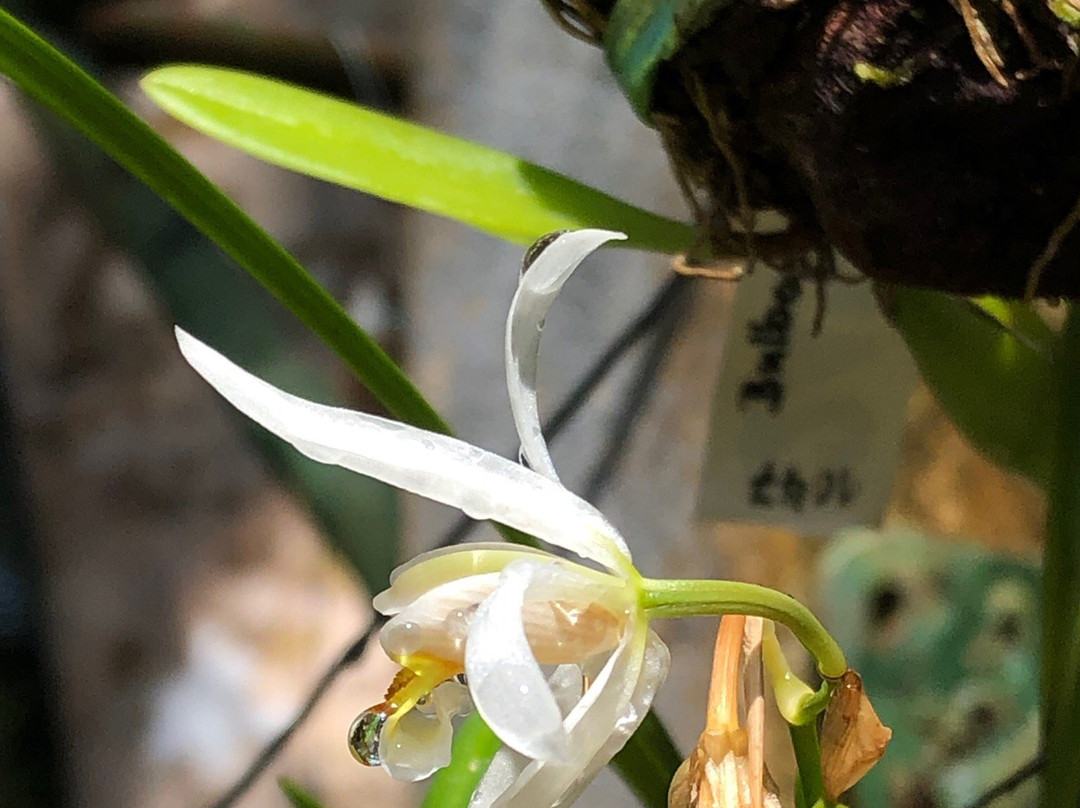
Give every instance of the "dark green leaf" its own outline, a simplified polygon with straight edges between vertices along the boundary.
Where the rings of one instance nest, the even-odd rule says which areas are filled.
[[[1058,402],[1055,461],[1047,492],[1049,501],[1046,542],[1044,556],[1042,694],[1045,766],[1041,803],[1046,808],[1080,805],[1080,768],[1077,764],[1077,740],[1080,736],[1080,310],[1074,306],[1069,315],[1056,358]]]
[[[258,225],[158,135],[85,72],[8,13],[0,9],[0,70],[18,84],[25,92],[67,120],[151,188],[230,255],[290,309],[352,368],[384,405],[404,421],[435,431],[448,432],[449,428],[390,359],[288,252],[261,230]]]
[[[1042,351],[1039,340],[1052,349],[1053,337],[1028,318],[1012,321],[1026,330],[1009,331],[965,299],[922,290],[896,289],[891,296],[891,314],[912,353],[923,377],[951,419],[972,444],[993,461],[1044,486],[1049,479],[1056,415],[1050,354]],[[995,318],[1010,309],[994,305]]]

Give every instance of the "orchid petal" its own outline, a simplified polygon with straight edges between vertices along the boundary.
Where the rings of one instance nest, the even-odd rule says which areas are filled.
[[[571,787],[566,790],[559,799],[557,805],[568,805],[573,803],[584,789],[624,746],[643,721],[659,688],[666,678],[670,663],[670,651],[656,633],[649,630],[644,657],[632,695],[617,719],[615,728]]]
[[[477,710],[499,738],[516,751],[534,759],[567,761],[569,757],[561,710],[528,642],[523,614],[526,592],[534,579],[545,572],[545,567],[529,561],[517,561],[504,568],[497,588],[479,607],[470,629],[465,654],[465,668],[471,694]]]
[[[472,800],[469,808],[498,808],[511,804],[516,808],[548,808],[565,804],[581,790],[624,744],[645,715],[657,688],[666,675],[669,658],[666,647],[642,622],[626,635],[619,647],[610,657],[596,679],[565,721],[570,747],[576,762],[571,765],[562,765],[556,762],[536,760],[529,764],[508,788],[500,793],[482,782],[478,794],[498,796],[488,803]]]
[[[497,750],[482,778],[471,796],[468,808],[490,808],[500,796],[510,790],[523,773],[534,761],[504,745]]]
[[[512,302],[506,328],[505,345],[505,363],[511,409],[521,443],[522,453],[531,467],[548,478],[558,481],[558,477],[541,430],[536,388],[540,339],[544,321],[550,307],[565,283],[584,258],[608,241],[627,239],[624,234],[601,230],[581,230],[561,234],[543,248],[539,255],[525,271]]]
[[[375,596],[372,606],[383,615],[394,615],[431,589],[454,580],[474,575],[500,571],[511,561],[521,558],[554,558],[550,554],[536,549],[496,542],[479,542],[457,547],[446,547],[423,553],[395,569],[390,576],[391,587]]]
[[[489,806],[505,791],[510,788],[525,769],[532,763],[531,759],[504,745],[495,754],[484,775],[470,799],[470,808],[474,806]],[[584,682],[582,673],[578,665],[559,665],[549,679],[549,683],[564,718],[581,698]]]
[[[585,682],[582,671],[579,666],[571,664],[562,664],[557,667],[548,680],[549,686],[559,707],[561,715],[565,718],[582,697]]]
[[[278,389],[243,370],[212,349],[178,328],[175,333],[182,353],[195,370],[238,409],[315,461],[337,465],[457,508],[476,519],[489,519],[508,525],[612,569],[624,572],[630,568],[630,554],[622,537],[596,509],[555,482],[510,461],[462,441],[375,416],[309,402]]]
[[[435,712],[427,714],[415,708],[403,715],[385,731],[380,741],[380,752],[383,765],[391,776],[401,781],[414,781],[423,779],[450,763],[453,731],[452,720],[469,701],[464,687],[454,682],[448,682],[441,685],[430,694],[430,699]]]
[[[546,573],[535,578],[517,617],[524,625],[531,652],[543,664],[562,664],[611,650],[618,644],[635,591],[621,579],[543,553],[519,554],[513,563],[540,566]],[[402,607],[380,632],[380,640],[388,656],[407,666],[414,656],[451,662],[463,662],[466,643],[471,641],[470,628],[478,607],[500,584],[499,572],[488,572],[446,581],[434,586]]]
[[[470,627],[479,605],[494,592],[499,584],[500,573],[493,572],[450,581],[433,588],[416,599],[392,618],[379,633],[380,642],[389,657],[404,665],[413,657],[420,656],[451,662],[463,662]]]

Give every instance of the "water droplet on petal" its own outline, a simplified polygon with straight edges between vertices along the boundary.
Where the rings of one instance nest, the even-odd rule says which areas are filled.
[[[381,731],[386,722],[388,715],[383,711],[373,708],[362,712],[354,721],[349,730],[349,747],[353,756],[357,761],[366,766],[378,766],[382,763],[379,753],[379,746]]]
[[[444,621],[444,630],[447,637],[451,640],[453,649],[459,653],[463,653],[467,639],[470,625],[479,605],[475,604],[464,608],[456,609],[448,614]]]

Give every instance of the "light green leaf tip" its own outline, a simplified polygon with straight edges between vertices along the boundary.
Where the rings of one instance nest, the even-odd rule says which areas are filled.
[[[502,152],[299,87],[244,72],[200,66],[174,66],[157,69],[142,79],[143,90],[166,112],[203,133],[274,164],[465,223],[487,233],[520,244],[529,244],[541,235],[558,230],[595,226],[629,233],[627,246],[669,253],[682,252],[693,240],[693,227],[645,211],[547,169]]]

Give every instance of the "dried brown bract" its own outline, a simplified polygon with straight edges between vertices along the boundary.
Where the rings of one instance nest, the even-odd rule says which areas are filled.
[[[780,808],[780,803],[764,765],[764,709],[761,655],[762,619],[730,615],[722,618],[716,644],[705,727],[691,756],[678,770],[669,789],[668,808]],[[742,683],[743,707],[740,711],[740,683]],[[745,713],[745,722],[740,721],[740,713]]]
[[[882,724],[863,688],[861,677],[850,669],[843,677],[838,688],[834,691],[825,715],[822,727],[822,766],[826,796],[833,801],[859,781],[884,754],[893,732]]]

